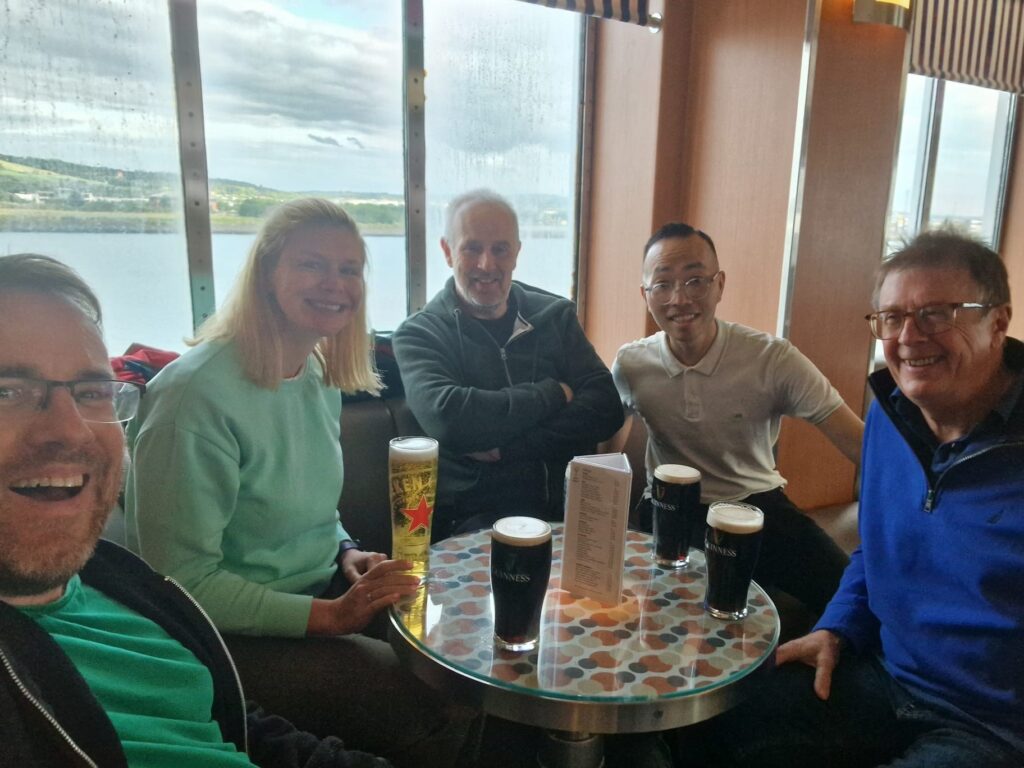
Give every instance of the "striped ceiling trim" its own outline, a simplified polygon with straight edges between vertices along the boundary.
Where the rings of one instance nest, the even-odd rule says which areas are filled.
[[[911,31],[911,48],[910,71],[914,73],[1024,94],[1024,0],[916,0]]]
[[[573,11],[604,18],[634,23],[645,27],[652,22],[652,18],[648,11],[648,0],[522,0],[536,5]]]

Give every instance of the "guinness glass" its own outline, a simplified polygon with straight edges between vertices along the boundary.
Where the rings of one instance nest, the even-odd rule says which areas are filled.
[[[701,473],[695,468],[676,464],[661,464],[654,470],[652,482],[651,501],[653,511],[654,557],[657,564],[666,568],[681,568],[687,564],[692,531],[700,516]]]
[[[550,574],[552,553],[551,526],[545,522],[531,517],[506,517],[495,522],[492,529],[491,566],[491,582],[494,605],[494,630],[496,646],[505,650],[514,651],[532,650],[537,644],[541,614]]]
[[[716,618],[736,620],[744,618],[747,614],[747,596],[750,583],[759,552],[763,527],[763,512],[752,505],[736,502],[715,502],[708,508],[705,542],[705,553],[707,565],[707,585],[705,601],[705,609]]]

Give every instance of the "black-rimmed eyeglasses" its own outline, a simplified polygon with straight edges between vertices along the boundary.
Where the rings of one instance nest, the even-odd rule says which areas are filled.
[[[88,379],[64,381],[48,380],[23,377],[0,377],[0,420],[22,416],[45,409],[49,405],[53,388],[64,388],[68,390],[82,419],[86,421],[102,423],[116,423],[127,422],[136,415],[144,386],[131,382],[101,379]]]
[[[681,292],[686,298],[692,301],[697,301],[706,297],[710,291],[712,285],[721,271],[719,271],[710,276],[697,276],[681,280],[661,280],[643,288],[649,297],[658,304],[667,304],[677,292]]]
[[[907,318],[912,316],[919,331],[926,336],[932,336],[948,330],[956,325],[960,312],[964,310],[986,310],[1000,305],[968,302],[927,305],[911,311],[893,309],[878,311],[865,316],[874,337],[881,340],[889,340],[899,337]]]

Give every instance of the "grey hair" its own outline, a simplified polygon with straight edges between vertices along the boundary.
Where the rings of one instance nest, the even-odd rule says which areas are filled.
[[[0,257],[0,293],[32,293],[63,298],[81,311],[98,328],[102,328],[102,311],[96,295],[75,270],[54,258],[32,253],[21,253]]]
[[[954,228],[944,227],[939,229],[920,233],[900,250],[884,261],[877,271],[875,285],[872,298],[874,307],[878,308],[879,293],[886,278],[892,273],[907,270],[935,270],[950,269],[966,271],[982,292],[981,301],[996,305],[1009,304],[1011,299],[1007,271],[1001,258],[982,242]]]
[[[498,206],[506,210],[512,219],[515,229],[517,241],[519,237],[519,230],[518,217],[514,208],[506,198],[487,188],[479,188],[459,194],[449,202],[445,210],[445,218],[444,239],[447,243],[452,244],[454,232],[454,226],[458,216],[463,210],[478,204],[488,204]]]

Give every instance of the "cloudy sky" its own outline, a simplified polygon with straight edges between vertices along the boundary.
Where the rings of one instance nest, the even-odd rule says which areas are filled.
[[[994,90],[947,82],[941,128],[936,183],[933,193],[932,210],[938,216],[978,216],[985,199],[990,169],[990,149],[997,131],[1005,131],[1005,123],[998,123],[999,102],[1008,96]],[[914,199],[915,169],[916,154],[920,148],[922,121],[926,113],[926,78],[910,75],[904,96],[905,106],[898,167],[893,194],[893,206],[895,210],[909,213]]]
[[[340,190],[401,193],[403,184],[401,0],[198,0],[209,174],[290,190]],[[0,152],[138,169],[170,172],[178,165],[166,3],[141,0],[0,0]],[[505,0],[429,0],[426,21],[427,110],[430,174],[436,187],[457,189],[491,180],[556,194],[570,182],[575,129],[576,17]]]
[[[212,177],[236,179],[292,191],[403,192],[401,0],[198,0],[209,171]],[[134,169],[172,171],[177,169],[177,145],[166,3],[153,0],[0,0],[0,153],[48,157]],[[472,186],[491,185],[514,196],[518,190],[565,196],[572,191],[578,46],[575,16],[508,0],[429,0],[425,4],[427,91],[428,190],[444,197]],[[990,170],[986,149],[995,128],[996,92],[955,86],[948,90],[941,151],[940,180],[934,191],[935,212],[975,215]],[[912,166],[904,153],[893,196],[897,209],[908,199]],[[917,137],[917,118],[911,109],[903,135]],[[906,102],[914,104],[916,90],[910,85]]]

